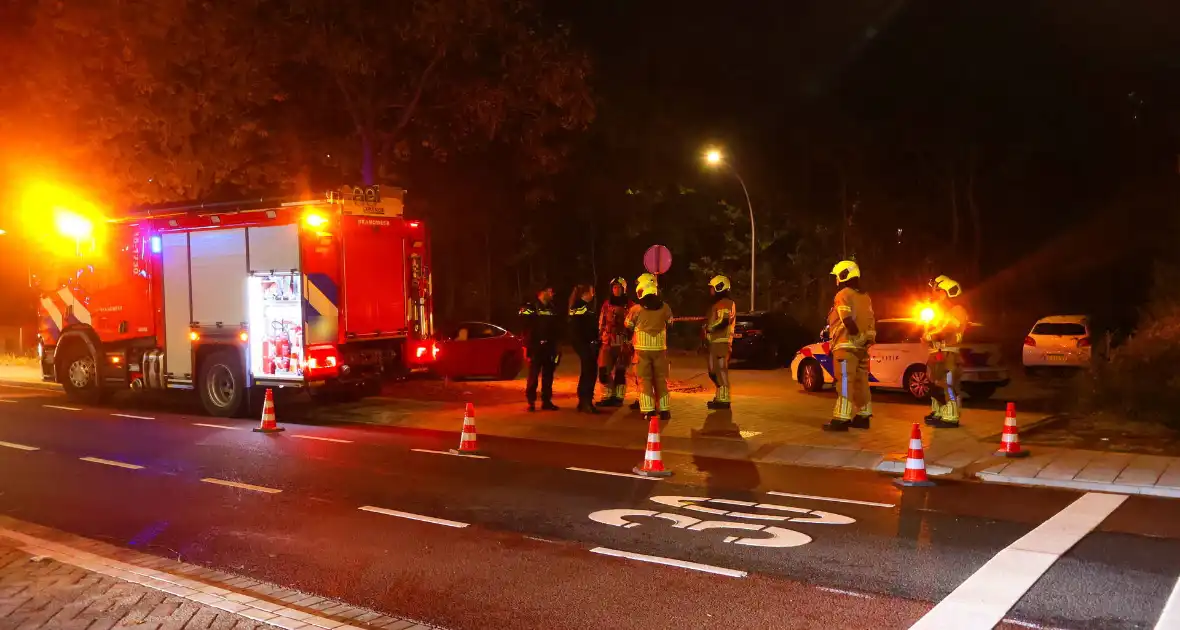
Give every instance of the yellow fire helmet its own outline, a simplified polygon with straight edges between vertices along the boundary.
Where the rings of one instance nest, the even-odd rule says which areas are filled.
[[[941,275],[930,282],[930,287],[941,290],[946,294],[948,298],[957,298],[961,293],[961,287],[958,282],[944,275]]]
[[[838,282],[842,283],[854,278],[860,277],[861,273],[858,264],[847,259],[836,264],[830,273],[837,277]]]
[[[658,285],[657,277],[653,274],[649,273],[644,273],[638,277],[636,285],[637,285],[637,289],[642,286],[647,284]]]
[[[731,287],[731,283],[728,277],[721,275],[715,275],[709,282],[709,286],[713,288],[717,293],[728,291]]]
[[[658,289],[656,285],[651,283],[642,285],[637,288],[637,292],[640,299],[641,299],[649,295],[654,295],[658,293]]]

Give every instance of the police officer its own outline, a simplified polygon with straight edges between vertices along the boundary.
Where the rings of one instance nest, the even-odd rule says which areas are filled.
[[[639,303],[633,306],[627,316],[626,327],[633,332],[633,345],[637,358],[637,370],[640,380],[639,402],[641,411],[648,420],[657,414],[663,421],[671,418],[669,393],[667,383],[668,370],[667,345],[667,329],[673,317],[670,307],[659,297],[655,283],[645,283],[639,290]]]
[[[610,286],[611,294],[600,310],[598,321],[598,329],[600,345],[598,360],[599,380],[603,387],[604,394],[597,404],[602,407],[622,407],[626,391],[627,370],[631,363],[630,337],[625,328],[626,315],[632,305],[627,292],[627,282],[623,277],[613,279]]]
[[[736,303],[729,297],[730,281],[725,275],[716,275],[709,282],[710,293],[714,299],[705,320],[705,331],[708,344],[708,375],[715,385],[715,398],[707,403],[707,408],[716,410],[727,409],[731,407],[729,373],[728,367],[736,318]]]
[[[557,348],[563,323],[562,318],[553,301],[554,291],[552,287],[546,287],[538,291],[536,300],[526,304],[519,311],[522,320],[525,345],[530,363],[526,387],[527,409],[530,413],[536,410],[538,378],[540,378],[542,410],[555,410],[559,409],[552,402],[552,386],[554,374],[559,357]]]
[[[850,427],[868,429],[872,413],[868,378],[869,348],[875,340],[875,323],[870,296],[860,288],[860,270],[855,262],[846,260],[836,264],[831,273],[836,277],[838,289],[828,321],[837,399],[832,419],[822,427],[826,431],[847,431]]]
[[[572,344],[580,360],[580,371],[577,389],[578,402],[577,411],[596,415],[597,411],[594,405],[593,398],[597,370],[599,337],[598,326],[592,304],[595,294],[594,288],[587,284],[580,284],[574,287],[569,300],[569,319]]]
[[[927,425],[937,428],[958,428],[960,419],[962,362],[959,347],[969,322],[967,311],[958,300],[962,292],[959,283],[943,274],[930,282],[933,297],[936,301],[934,320],[927,325],[925,336],[929,348],[927,371],[931,384],[932,410],[925,419]]]

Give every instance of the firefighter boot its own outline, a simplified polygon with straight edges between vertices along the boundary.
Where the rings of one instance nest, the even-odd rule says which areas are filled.
[[[629,405],[630,410],[639,410],[640,408],[640,404],[638,400],[636,400]]]
[[[545,411],[556,411],[560,409],[550,401],[546,401],[541,404],[541,409]]]
[[[954,400],[949,400],[946,404],[942,406],[941,413],[941,417],[929,424],[936,428],[956,428],[960,427],[958,409],[958,402]]]
[[[667,410],[657,412],[661,421],[666,421],[671,420],[672,416],[671,412]]]
[[[830,432],[847,432],[853,421],[834,418],[822,426],[822,430]]]
[[[536,411],[536,407],[534,402],[529,402],[526,408],[527,412],[532,413]]]

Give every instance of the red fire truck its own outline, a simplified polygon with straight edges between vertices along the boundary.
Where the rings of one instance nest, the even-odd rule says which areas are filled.
[[[263,200],[139,209],[95,226],[95,234],[82,241],[76,217],[58,225],[76,236],[74,255],[44,256],[34,277],[41,291],[39,349],[43,380],[61,383],[70,399],[92,402],[117,389],[195,390],[208,414],[236,416],[247,411],[252,393],[266,387],[364,390],[390,374],[427,369],[438,351],[432,340],[430,252],[425,225],[402,216],[402,194],[371,186],[330,193],[320,200]]]

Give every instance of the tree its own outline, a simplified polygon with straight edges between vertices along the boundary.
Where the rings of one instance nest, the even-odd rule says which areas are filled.
[[[255,7],[247,2],[204,2],[196,0],[96,0],[84,3],[31,0],[25,4],[28,27],[6,39],[3,55],[19,73],[7,75],[7,87],[20,98],[4,98],[0,119],[11,156],[61,173],[115,200],[141,202],[202,197],[228,187],[239,190],[267,187],[285,178],[269,140],[264,116],[280,101],[273,78],[276,63],[273,44],[257,26]]]
[[[358,174],[366,183],[391,178],[391,167],[418,152],[445,159],[449,154],[499,141],[522,150],[528,158],[526,175],[551,172],[559,165],[560,152],[547,142],[556,133],[583,129],[593,119],[594,109],[587,82],[590,61],[570,45],[567,29],[548,27],[530,0],[406,0],[375,2],[340,2],[336,0],[297,0],[273,9],[282,12],[291,57],[298,62],[287,83],[293,98],[320,121],[336,118],[346,123],[329,129],[321,144],[342,172]]]

